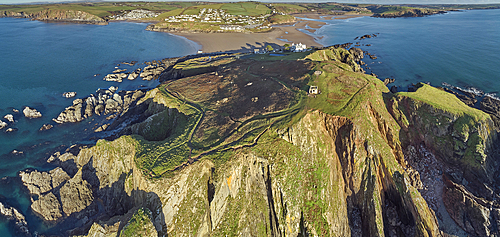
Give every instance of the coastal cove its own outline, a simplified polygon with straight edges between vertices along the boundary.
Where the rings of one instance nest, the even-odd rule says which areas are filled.
[[[0,41],[3,48],[7,49],[0,61],[0,118],[16,109],[22,110],[25,105],[35,108],[43,114],[43,118],[27,119],[21,113],[14,114],[18,131],[11,133],[0,132],[0,178],[0,201],[18,209],[25,215],[32,231],[44,232],[51,228],[30,210],[29,197],[17,176],[19,171],[29,168],[45,171],[54,168],[44,162],[55,148],[80,143],[94,145],[91,131],[81,131],[94,121],[88,120],[74,124],[57,125],[51,130],[39,132],[39,128],[54,118],[77,98],[83,98],[101,88],[117,87],[121,90],[150,89],[158,85],[159,81],[125,80],[121,83],[104,81],[102,77],[117,69],[126,69],[130,72],[146,65],[142,62],[194,54],[203,47],[206,52],[218,51],[225,46],[216,40],[223,34],[209,33],[170,34],[146,31],[147,23],[121,22],[110,22],[107,26],[51,23],[11,18],[0,18]],[[427,82],[436,87],[446,83],[464,88],[473,87],[487,93],[495,94],[500,92],[499,68],[500,60],[500,10],[476,10],[450,13],[419,18],[398,18],[384,19],[365,16],[345,19],[320,19],[298,18],[305,21],[321,22],[312,27],[305,24],[300,25],[301,30],[288,25],[304,35],[287,40],[303,41],[309,46],[326,46],[358,41],[361,49],[376,55],[377,59],[365,58],[365,72],[377,74],[380,79],[395,78],[394,85],[405,91],[412,83]],[[227,46],[229,50],[250,50],[254,47],[263,47],[266,43],[283,45],[285,41],[279,39],[287,29],[280,26],[276,31],[269,33],[254,33],[253,37],[243,33],[228,33],[228,39],[235,43]],[[0,233],[15,233],[7,220],[0,221]],[[378,33],[377,37],[355,41],[356,36]],[[77,91],[77,96],[71,99],[63,98],[62,92]],[[140,62],[132,67],[122,63],[131,61]],[[14,155],[13,150],[22,151]],[[249,38],[250,42],[241,43]]]

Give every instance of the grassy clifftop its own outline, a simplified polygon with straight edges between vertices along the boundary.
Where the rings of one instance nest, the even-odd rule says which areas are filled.
[[[180,78],[165,77],[163,83],[138,102],[143,119],[125,128],[129,135],[110,142],[100,141],[95,147],[82,150],[76,159],[81,167],[92,157],[92,164],[122,167],[112,174],[112,179],[104,177],[105,169],[96,167],[101,186],[111,186],[115,195],[121,188],[134,203],[134,208],[146,207],[151,210],[152,216],[137,212],[122,233],[132,230],[153,231],[151,221],[156,231],[173,235],[183,235],[328,236],[385,236],[389,233],[398,233],[405,236],[440,236],[440,226],[431,204],[434,200],[426,196],[419,173],[411,165],[405,152],[409,147],[424,144],[446,164],[463,164],[465,169],[482,172],[486,176],[493,174],[487,150],[495,132],[488,115],[466,106],[451,94],[423,84],[415,92],[391,93],[378,78],[360,72],[356,66],[354,51],[332,47],[319,50],[276,57],[269,55],[227,55],[211,58],[192,58],[173,65],[172,69]],[[319,94],[309,94],[309,86],[318,86]],[[103,180],[118,180],[122,186],[109,184]],[[118,158],[123,151],[129,154],[122,161]],[[121,200],[114,197],[109,202]]]

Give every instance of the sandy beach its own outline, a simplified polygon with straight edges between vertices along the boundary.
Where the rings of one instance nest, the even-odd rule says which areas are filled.
[[[322,38],[316,38],[302,31],[306,31],[310,33],[314,33],[318,29],[327,24],[319,21],[305,20],[297,19],[296,22],[283,25],[273,26],[272,32],[262,33],[172,33],[186,38],[195,42],[202,46],[202,51],[206,53],[217,52],[252,52],[256,49],[261,49],[269,45],[273,46],[296,43],[306,44],[307,47],[314,46],[319,47],[324,46],[316,41]],[[294,14],[295,17],[314,19],[323,19],[327,20],[336,19],[345,19],[366,16],[362,14],[342,15],[326,15],[310,13],[311,14]]]
[[[300,31],[301,30],[305,30],[311,33],[326,24],[322,22],[298,20],[297,22],[286,25],[274,26],[272,32],[260,33],[172,33],[181,36],[200,44],[202,47],[202,51],[206,53],[215,52],[253,52],[254,49],[259,49],[264,48],[268,45],[273,46],[296,43],[306,44],[307,47],[314,46],[319,47],[323,46],[312,36]]]

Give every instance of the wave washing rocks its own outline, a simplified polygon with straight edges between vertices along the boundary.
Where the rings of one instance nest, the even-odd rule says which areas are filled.
[[[91,94],[90,96],[80,99],[75,99],[72,106],[67,107],[63,112],[61,112],[57,118],[53,119],[53,121],[59,124],[80,122],[86,118],[93,116],[95,114],[99,116],[103,115],[114,114],[106,118],[109,120],[117,116],[121,113],[128,110],[130,106],[134,105],[136,101],[144,96],[145,92],[144,90],[124,91],[117,91],[118,88],[112,86],[108,89],[98,89],[95,94]]]

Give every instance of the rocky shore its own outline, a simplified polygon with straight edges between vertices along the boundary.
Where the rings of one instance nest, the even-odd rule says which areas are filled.
[[[372,15],[372,17],[383,18],[390,18],[409,17],[422,17],[426,16],[440,14],[444,14],[448,12],[439,10],[422,9],[408,9],[408,10],[391,13],[381,13],[383,14],[376,13]]]
[[[123,91],[117,91],[117,88],[113,86],[108,89],[100,89],[96,91],[97,92],[87,97],[73,100],[73,105],[68,107],[58,115],[58,117],[53,119],[53,121],[59,124],[80,122],[87,118],[91,117],[95,115],[100,116],[107,116],[105,120],[111,120],[119,116],[124,112],[128,111],[131,106],[134,106],[137,101],[145,95],[145,90]],[[101,127],[100,131],[104,130]]]

